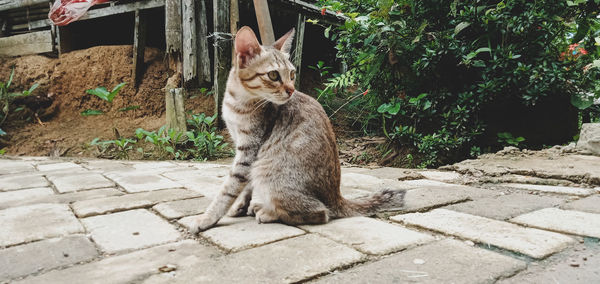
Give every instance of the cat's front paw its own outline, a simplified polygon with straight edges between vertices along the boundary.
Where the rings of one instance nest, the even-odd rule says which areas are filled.
[[[191,225],[189,229],[190,233],[195,234],[200,233],[198,232],[204,231],[214,226],[218,221],[218,219],[217,219],[205,214],[203,214],[194,220],[193,224]]]

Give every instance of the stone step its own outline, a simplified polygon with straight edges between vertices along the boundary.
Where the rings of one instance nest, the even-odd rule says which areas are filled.
[[[596,190],[589,188],[574,187],[560,186],[540,185],[536,184],[528,184],[510,183],[498,184],[500,186],[518,189],[529,190],[543,192],[562,194],[581,196],[587,196],[596,193]]]
[[[600,238],[600,214],[598,214],[568,210],[563,210],[556,208],[546,208],[516,217],[510,220],[515,223],[537,228],[555,231],[571,234],[591,237]]]
[[[574,242],[573,238],[556,233],[530,228],[526,228],[510,223],[444,209],[437,209],[424,213],[415,213],[393,216],[392,220],[441,232],[445,234],[452,235],[471,240],[479,243],[488,244],[501,248],[521,253],[531,257],[540,259],[564,249],[570,244]]]

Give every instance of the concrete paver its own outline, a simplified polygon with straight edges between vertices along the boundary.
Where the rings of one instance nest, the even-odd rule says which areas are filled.
[[[600,195],[596,194],[597,195],[594,195],[577,200],[567,203],[562,206],[563,209],[567,209],[588,212],[593,213],[600,214]]]
[[[525,268],[526,264],[522,261],[505,256],[500,254],[466,245],[459,241],[447,239],[429,244],[409,250],[369,263],[324,277],[315,282],[320,283],[457,283],[490,283],[499,278],[509,276]]]
[[[534,258],[543,258],[549,255],[562,250],[575,241],[572,238],[556,233],[549,232],[531,228],[526,228],[513,224],[477,216],[444,209],[436,209],[429,212],[423,213],[415,213],[393,216],[392,220],[429,229],[464,238],[477,242],[491,245],[524,254]]]
[[[163,274],[151,276],[146,283],[273,283],[292,283],[307,279],[333,270],[337,268],[348,266],[362,260],[364,255],[352,249],[325,238],[310,234],[281,241],[232,254],[222,258],[217,262],[213,263],[199,262],[189,264],[196,268],[185,270],[172,276]]]
[[[416,186],[412,186],[400,181],[391,179],[383,179],[372,176],[371,175],[355,173],[347,173],[341,175],[341,186],[344,187],[357,189],[369,191],[379,191],[385,189],[406,189],[413,188]]]
[[[19,191],[0,192],[0,209],[11,207],[16,203],[20,203],[24,201],[39,198],[41,198],[54,195],[54,191],[48,187],[43,187],[41,188],[34,188],[18,190]]]
[[[224,182],[224,178],[217,177],[213,176],[205,176],[201,171],[197,170],[189,170],[185,171],[178,171],[165,173],[162,175],[182,185],[186,188],[200,193],[203,195],[211,198],[218,194]]]
[[[401,211],[406,212],[424,211],[433,208],[456,203],[470,200],[470,193],[457,188],[439,187],[424,187],[422,188],[413,189],[407,191],[405,197],[405,204]]]
[[[157,174],[146,173],[142,173],[134,172],[136,173],[118,174],[108,174],[107,176],[116,182],[128,192],[131,193],[146,191],[151,191],[165,189],[179,188],[184,187],[180,184],[175,182],[168,179]]]
[[[353,217],[333,220],[326,224],[322,225],[301,226],[301,228],[313,233],[317,233],[324,236],[352,247],[364,253],[377,255],[390,253],[432,241],[436,238],[429,235],[404,228],[400,226],[365,217]]]
[[[80,165],[70,162],[62,162],[58,163],[50,163],[38,164],[37,167],[39,171],[45,171],[43,172],[51,171],[66,170],[83,169]]]
[[[234,218],[226,217],[218,222],[216,227],[200,233],[200,235],[223,248],[228,250],[237,251],[248,248],[262,245],[284,239],[301,235],[306,232],[297,228],[277,223],[258,224],[253,217]],[[182,219],[178,222],[185,226],[189,230],[193,220],[199,216],[191,216]]]
[[[49,175],[48,178],[54,185],[56,189],[59,193],[62,193],[86,190],[93,189],[115,187],[116,185],[115,183],[107,179],[100,174],[96,173],[84,173],[86,174],[72,175]]]
[[[0,191],[6,191],[22,189],[41,187],[49,186],[49,183],[44,176],[37,174],[32,175],[8,175],[0,176]]]
[[[25,199],[13,200],[13,202],[0,202],[0,209],[2,209],[40,203],[61,203],[68,204],[76,201],[100,198],[104,197],[121,195],[124,194],[116,189],[106,188],[108,189],[96,189],[78,192],[67,193],[63,194],[43,195],[31,196]]]
[[[538,209],[560,205],[565,202],[565,198],[558,196],[544,196],[519,193],[514,193],[512,194],[483,198],[472,201],[451,205],[444,207],[446,209],[462,212],[498,220],[506,220],[524,213],[530,212]]]
[[[600,214],[591,213],[568,210],[563,210],[556,208],[547,208],[518,216],[510,220],[512,222],[532,227],[572,234],[600,238]]]
[[[193,215],[196,215],[204,213],[204,211],[208,206],[213,199],[202,197],[200,198],[196,198],[181,200],[172,201],[168,202],[160,203],[152,207],[155,210],[165,218],[168,219],[175,219]]]
[[[61,238],[49,239],[13,247],[0,251],[0,282],[28,275],[28,274],[40,272],[93,259],[99,255],[94,245],[89,239],[82,235],[73,235]]]
[[[113,253],[125,250],[144,248],[153,245],[162,244],[175,241],[181,236],[172,225],[146,210],[142,209],[128,211],[111,214],[85,218],[81,220],[85,227],[89,231],[94,242],[100,247],[103,252]]]
[[[99,284],[108,283],[130,283],[139,282],[155,274],[161,273],[160,268],[169,265],[176,267],[182,267],[189,263],[198,263],[202,260],[207,261],[221,255],[216,249],[201,245],[191,240],[186,240],[175,243],[159,246],[146,249],[121,255],[108,257],[102,260],[72,267],[62,270],[55,270],[39,276],[28,277],[23,280],[15,283],[38,283],[42,284],[51,283],[71,283],[75,281],[81,283]],[[200,267],[200,269],[208,269],[205,267]]]
[[[513,188],[545,192],[562,194],[582,196],[587,196],[595,193],[595,189],[575,187],[557,186],[542,185],[532,184],[526,184],[508,183],[499,185],[502,186]]]
[[[0,224],[2,224],[2,230],[0,230],[0,246],[10,246],[32,241],[40,240],[46,238],[56,237],[83,232],[83,228],[77,219],[73,214],[67,205],[59,204],[37,204],[33,205],[11,208],[0,211]]]
[[[170,201],[174,200],[201,197],[202,195],[196,192],[184,189],[167,189],[148,192],[143,192],[131,194],[127,194],[122,196],[113,196],[95,199],[76,201],[72,206],[74,211],[78,217],[85,217],[113,212],[115,212],[151,206],[160,202]]]
[[[32,163],[31,162],[15,160],[0,160],[0,175],[5,175],[18,173],[29,172],[34,172],[36,171]]]

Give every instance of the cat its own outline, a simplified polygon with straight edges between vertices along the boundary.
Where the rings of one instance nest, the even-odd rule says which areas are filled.
[[[192,229],[193,233],[211,228],[227,213],[231,216],[254,215],[258,223],[280,222],[291,225],[327,223],[332,218],[373,214],[384,205],[395,207],[403,206],[404,191],[385,190],[363,198],[348,201],[340,194],[340,165],[335,136],[328,117],[320,104],[311,97],[294,89],[295,67],[289,60],[294,28],[270,46],[261,46],[250,27],[243,27],[236,33],[235,44],[236,60],[229,74],[222,109],[222,116],[236,148],[236,153],[230,173],[226,179],[220,192],[211,203],[204,214],[195,219]]]

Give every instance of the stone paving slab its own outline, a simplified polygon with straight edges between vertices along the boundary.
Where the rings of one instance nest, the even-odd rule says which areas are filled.
[[[10,174],[12,175],[0,176],[0,191],[8,191],[22,189],[41,187],[46,187],[50,185],[44,176],[39,175],[14,175]]]
[[[562,206],[560,206],[564,209],[568,209],[572,210],[583,211],[593,213],[600,214],[600,195],[596,194],[588,197],[577,200],[567,203]]]
[[[442,182],[449,182],[458,180],[463,176],[460,174],[455,172],[449,171],[447,171],[425,170],[427,171],[424,171],[418,172],[427,179],[432,180],[434,180]]]
[[[202,214],[208,206],[213,199],[202,197],[201,198],[197,198],[181,200],[166,202],[157,204],[152,208],[165,218],[170,219],[176,219],[188,216]]]
[[[160,268],[169,265],[176,267],[182,267],[190,263],[198,264],[203,260],[207,262],[221,255],[216,249],[201,245],[191,239],[179,242],[150,248],[117,256],[108,257],[100,261],[90,263],[76,266],[62,270],[56,270],[39,276],[29,277],[21,281],[14,283],[38,283],[42,284],[53,283],[71,283],[102,284],[109,283],[113,284],[128,283],[138,283],[147,278],[155,274],[161,274]],[[201,271],[209,267],[199,267]]]
[[[373,169],[358,167],[342,167],[341,170],[342,175],[349,173],[354,173],[372,176],[381,179],[386,179],[398,181],[405,180],[423,179],[425,177],[419,173],[420,171],[412,169],[406,169],[386,167],[374,168]]]
[[[556,208],[547,208],[525,214],[511,219],[512,222],[532,227],[561,232],[570,234],[600,238],[600,214],[591,213],[567,210],[563,210]]]
[[[103,252],[109,253],[113,253],[126,250],[137,249],[160,244],[176,241],[180,236],[179,232],[170,224],[157,216],[144,209],[139,209],[110,214],[85,218],[81,220],[85,227],[90,233],[93,240],[99,246]]]
[[[565,202],[566,199],[558,196],[545,196],[516,193],[503,195],[478,199],[473,201],[455,204],[444,207],[446,209],[452,210],[493,219],[506,220],[524,213],[530,212],[542,208],[557,206]]]
[[[0,211],[0,223],[2,227],[0,231],[0,247],[5,246],[10,246],[38,240],[83,232],[83,228],[79,222],[75,217],[67,205],[59,204],[39,204],[33,205],[11,208]]]
[[[85,169],[79,165],[72,162],[61,162],[59,163],[54,163],[38,164],[37,167],[39,171],[49,171],[68,170],[76,170]]]
[[[122,196],[113,196],[102,198],[78,201],[74,202],[72,206],[75,213],[78,217],[85,217],[102,214],[140,208],[144,207],[148,207],[156,204],[162,202],[199,197],[203,195],[193,191],[184,189],[168,189],[166,190],[162,190],[147,192],[143,192],[131,194],[127,194]]]
[[[0,175],[5,175],[18,173],[29,172],[35,172],[36,170],[31,162],[8,160],[0,159]]]
[[[34,199],[41,198],[54,195],[52,188],[46,187],[40,188],[34,188],[18,190],[19,191],[0,192],[0,209],[11,207],[15,204],[21,203],[28,200]]]
[[[416,187],[397,180],[389,179],[383,179],[375,177],[370,175],[355,173],[347,173],[341,175],[341,187],[351,188],[369,191],[379,191],[385,189],[408,189]]]
[[[421,188],[409,190],[406,192],[405,199],[405,203],[402,212],[407,212],[424,211],[433,208],[465,201],[470,200],[470,193],[459,189],[443,187],[431,187],[429,188]]]
[[[213,198],[221,189],[225,179],[212,176],[205,176],[197,170],[189,171],[179,171],[164,173],[163,176],[175,181],[183,186],[188,189],[193,190],[200,193],[205,196]]]
[[[232,254],[222,258],[218,261],[211,263],[202,262],[190,263],[189,267],[195,268],[182,271],[174,275],[162,274],[153,276],[144,283],[292,283],[308,279],[341,267],[345,267],[363,260],[364,255],[352,249],[325,238],[310,234],[281,241]]]
[[[176,182],[170,180],[157,174],[149,174],[141,173],[135,172],[137,173],[119,174],[108,174],[107,176],[116,182],[128,192],[131,193],[146,191],[151,191],[165,189],[180,188],[184,186]]]
[[[498,184],[501,186],[519,189],[530,190],[544,192],[572,195],[583,196],[587,196],[595,193],[595,189],[576,187],[556,186],[529,184],[505,183],[507,184]]]
[[[340,242],[352,247],[364,253],[378,255],[386,254],[433,241],[435,238],[427,234],[422,233],[407,229],[403,227],[371,218],[363,217],[354,217],[352,218],[344,218],[330,221],[329,223],[321,225],[301,226],[301,228],[312,233],[317,233],[338,242]]]
[[[455,283],[492,283],[497,279],[511,275],[525,268],[526,264],[522,261],[486,250],[466,245],[456,240],[447,239],[409,250],[366,264],[362,265],[321,278],[315,283]]]
[[[219,221],[216,227],[200,233],[200,235],[223,248],[233,251],[237,251],[270,243],[280,240],[305,234],[305,232],[295,227],[277,223],[272,223],[260,224],[252,217],[243,217],[237,218],[225,217]],[[190,230],[193,220],[199,216],[191,216],[182,219],[178,222]]]
[[[574,242],[572,238],[557,233],[549,232],[531,228],[526,228],[510,223],[444,209],[436,209],[432,211],[424,213],[415,213],[393,216],[392,220],[441,232],[446,234],[468,239],[479,243],[488,244],[527,255],[533,258],[543,258],[549,255],[565,249],[568,245]]]
[[[68,204],[77,201],[100,198],[111,196],[116,196],[124,194],[116,189],[107,188],[109,189],[96,189],[79,192],[75,192],[62,194],[47,195],[34,197],[33,196],[27,199],[24,199],[10,203],[4,203],[0,202],[0,210],[2,209],[27,205],[41,203],[63,203]]]
[[[84,174],[70,175],[49,175],[48,178],[54,185],[56,189],[59,193],[64,193],[68,192],[81,191],[92,189],[115,187],[116,185],[115,183],[107,179],[100,174],[96,173],[82,173]]]
[[[98,253],[95,246],[89,239],[82,235],[72,235],[67,237],[45,240],[18,246],[11,247],[0,251],[0,282],[31,274],[45,271],[60,267],[90,260],[98,256]]]
[[[417,180],[411,180],[405,181],[402,183],[412,188],[423,187],[460,187],[460,185],[448,183],[436,180],[424,179],[415,179]]]

